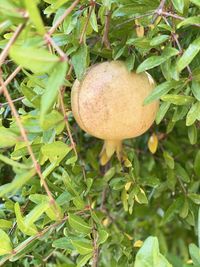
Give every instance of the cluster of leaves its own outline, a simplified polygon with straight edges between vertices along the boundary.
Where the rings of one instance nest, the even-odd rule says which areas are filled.
[[[198,219],[200,200],[199,190],[200,166],[199,134],[200,106],[200,0],[101,0],[97,1],[43,0],[0,0],[0,60],[1,70],[0,91],[5,93],[1,97],[0,114],[1,118],[0,135],[0,265],[13,266],[92,266],[179,267],[200,266],[200,214]],[[149,132],[134,140],[126,140],[124,144],[128,159],[124,166],[115,159],[103,169],[99,167],[98,156],[101,149],[102,142],[82,132],[75,123],[70,110],[70,89],[75,78],[81,79],[88,66],[104,60],[125,60],[128,70],[139,72],[148,71],[156,81],[157,86],[145,100],[145,105],[160,98],[160,108],[156,118],[156,123]],[[19,115],[14,114],[11,100],[8,96],[12,98]],[[28,142],[22,133],[20,122]]]

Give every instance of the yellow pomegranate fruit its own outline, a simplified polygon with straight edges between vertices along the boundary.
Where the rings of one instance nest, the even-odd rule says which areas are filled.
[[[153,78],[146,72],[141,74],[137,74],[134,72],[129,72],[126,67],[124,62],[120,61],[112,61],[97,64],[88,69],[84,77],[81,81],[76,80],[72,88],[71,101],[72,107],[72,111],[76,121],[83,130],[93,136],[105,140],[103,148],[100,155],[100,161],[102,165],[107,163],[115,151],[120,160],[122,157],[122,140],[139,136],[149,129],[155,118],[157,110],[160,102],[156,101],[148,105],[143,105],[144,100],[154,88],[155,84]]]

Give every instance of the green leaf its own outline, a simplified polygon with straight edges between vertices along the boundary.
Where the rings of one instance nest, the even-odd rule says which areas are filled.
[[[45,30],[44,25],[41,18],[39,11],[37,7],[37,3],[33,0],[24,0],[26,8],[27,8],[29,15],[29,16],[31,20],[35,26],[39,34],[43,35],[45,34]]]
[[[136,72],[139,73],[145,71],[149,69],[151,69],[162,64],[165,60],[165,58],[160,56],[152,56],[148,58],[139,65],[139,67],[138,67]]]
[[[175,8],[178,12],[183,13],[184,7],[184,0],[172,0],[172,2]]]
[[[12,244],[10,239],[6,232],[4,232],[1,228],[0,231],[0,235],[1,239],[0,243],[1,241],[0,250],[0,256],[7,254],[10,254],[12,251]]]
[[[63,237],[58,239],[54,241],[53,240],[52,246],[56,248],[62,249],[66,249],[73,250],[73,247],[69,238],[67,237]]]
[[[12,166],[13,167],[23,169],[29,169],[30,167],[25,165],[25,164],[20,163],[13,160],[7,157],[0,154],[0,161],[2,161],[7,164]]]
[[[188,193],[188,196],[195,204],[200,205],[200,195],[198,194],[192,193]]]
[[[84,221],[81,217],[74,214],[69,214],[68,217],[69,217],[68,220],[71,227],[75,230],[81,233],[87,234],[91,233],[92,229],[90,225]]]
[[[79,81],[82,79],[84,74],[85,74],[87,65],[87,56],[88,52],[87,47],[86,45],[81,45],[78,49],[72,56],[72,63],[77,77]]]
[[[166,163],[170,169],[174,169],[174,161],[173,157],[168,153],[170,152],[165,151],[163,152],[163,156],[164,158]]]
[[[107,239],[109,236],[109,234],[104,230],[99,230],[98,235],[98,239],[97,244],[99,245],[105,243]]]
[[[0,127],[0,148],[12,147],[13,146],[20,140],[19,136],[18,136],[14,133],[8,128],[2,127]]]
[[[189,250],[193,263],[194,264],[198,266],[200,265],[200,248],[199,248],[194,244],[190,244],[189,246]]]
[[[68,66],[69,65],[65,62],[59,62],[61,63],[57,63],[50,76],[48,80],[44,94],[42,95],[41,102],[41,110],[40,119],[43,125],[44,118],[45,116],[49,111],[52,107],[56,100],[58,95],[58,92],[60,88],[64,82],[65,77]]]
[[[164,95],[168,93],[171,89],[176,88],[182,85],[180,84],[182,83],[175,81],[167,81],[163,83],[162,83],[155,87],[151,93],[145,98],[144,103],[145,105],[150,103],[156,100],[157,100]]]
[[[135,56],[136,55],[132,54],[130,55],[129,55],[125,62],[126,66],[129,71],[133,70],[135,62]]]
[[[64,118],[62,114],[56,110],[51,110],[53,111],[45,115],[44,120],[41,126],[46,131],[53,128],[56,132],[56,134],[60,134],[63,131],[65,124]]]
[[[141,204],[148,204],[148,200],[145,193],[143,189],[139,188],[139,192],[137,192],[134,196],[136,201]]]
[[[168,59],[173,56],[177,55],[180,52],[177,49],[169,47],[168,47],[162,52],[164,53],[160,56],[152,56],[148,58],[139,65],[136,72],[139,73],[155,67],[160,65]]]
[[[11,221],[3,219],[0,219],[0,228],[3,229],[7,229],[11,228],[13,223]]]
[[[171,104],[167,102],[162,102],[164,103],[161,103],[158,113],[156,115],[156,124],[159,124],[162,120],[166,114],[169,109]]]
[[[49,208],[49,204],[48,202],[44,202],[40,204],[35,207],[30,211],[28,215],[26,215],[24,222],[26,226],[31,226],[34,222],[38,220],[38,218]]]
[[[200,3],[199,0],[191,0],[189,1],[200,7]]]
[[[17,174],[12,182],[4,185],[0,186],[0,197],[1,197],[9,193],[13,193],[12,194],[15,192],[25,184],[34,176],[36,172],[35,169],[32,169],[23,173]]]
[[[92,242],[90,240],[86,239],[82,240],[84,241],[80,240],[71,240],[71,242],[72,244],[81,255],[85,255],[91,253],[93,250]]]
[[[69,1],[70,0],[58,0],[54,2],[53,2],[51,6],[52,8],[52,9],[56,10],[63,5]]]
[[[196,175],[199,176],[200,176],[200,150],[199,150],[196,155],[195,157],[194,164],[194,170]]]
[[[179,215],[180,217],[184,219],[185,218],[187,217],[189,212],[189,208],[188,199],[184,198],[184,202],[182,206],[181,208],[180,206]]]
[[[187,26],[193,24],[200,24],[200,17],[196,16],[192,17],[190,17],[185,19],[178,24],[177,27],[178,29],[183,26]]]
[[[198,103],[193,104],[188,113],[186,117],[186,126],[189,126],[193,124],[196,120],[197,119],[199,119],[200,109],[200,102],[196,102]]]
[[[184,202],[184,198],[182,198],[182,196],[178,198],[168,207],[168,208],[165,213],[163,218],[161,224],[162,225],[172,220],[173,216],[177,213],[179,213],[181,207],[183,206]]]
[[[152,46],[156,46],[159,45],[164,42],[168,40],[169,39],[169,35],[160,35],[155,37],[150,41],[150,45]]]
[[[190,64],[190,63],[195,57],[199,52],[200,50],[200,37],[198,38],[189,45],[189,46],[181,57],[178,61],[177,64],[177,68],[180,73],[184,68]]]
[[[98,27],[97,20],[95,12],[95,11],[94,7],[91,13],[90,19],[90,23],[92,27],[95,32],[98,32]]]
[[[60,162],[72,149],[73,148],[64,143],[60,141],[56,141],[50,144],[45,144],[41,149],[42,154],[47,157],[50,161],[51,162],[55,162],[53,161]]]
[[[193,80],[192,83],[192,87],[191,85],[192,92],[195,97],[199,102],[200,100],[200,82],[197,82]]]
[[[90,259],[92,258],[93,254],[94,253],[90,253],[84,256],[81,256],[81,259],[80,257],[77,263],[77,266],[75,267],[79,267],[86,266],[86,264],[89,260]]]
[[[161,100],[164,101],[177,105],[184,105],[191,104],[194,100],[194,98],[190,96],[180,95],[171,94],[167,94],[163,96],[162,95]]]
[[[126,190],[124,188],[121,194],[121,198],[124,209],[127,213],[128,210],[128,199],[129,195],[128,195]]]
[[[35,73],[46,73],[50,71],[60,59],[57,56],[50,53],[45,49],[41,48],[30,47],[15,45],[13,45],[10,50],[9,56],[19,65],[24,68],[26,68],[30,70]]]
[[[149,236],[145,241],[143,245],[139,250],[136,255],[136,258],[134,267],[151,267],[155,266],[164,267],[172,267],[172,266],[167,260],[160,252],[159,250],[159,246],[158,239],[155,237]]]
[[[34,224],[30,225],[27,226],[24,221],[24,219],[21,214],[19,203],[16,202],[15,205],[15,210],[17,225],[21,232],[22,232],[27,235],[31,236],[37,234],[37,229]]]
[[[197,134],[198,136],[197,132],[197,128],[195,124],[194,124],[188,127],[188,136],[189,140],[192,145],[196,144],[197,140]]]
[[[178,163],[176,163],[175,166],[176,175],[180,177],[180,178],[183,182],[188,183],[190,182],[190,178],[188,174],[184,168]]]

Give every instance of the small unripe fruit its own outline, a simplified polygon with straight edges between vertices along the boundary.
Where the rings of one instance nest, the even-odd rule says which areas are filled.
[[[128,71],[124,62],[120,61],[112,61],[97,64],[88,69],[84,77],[81,81],[76,80],[72,88],[71,101],[73,114],[80,127],[86,132],[98,138],[105,140],[105,144],[101,154],[101,164],[105,164],[110,158],[116,150],[119,159],[121,154],[121,144],[122,140],[139,136],[149,129],[155,119],[159,104],[159,102],[155,101],[148,105],[143,105],[144,100],[154,88],[155,84],[153,79],[147,72],[139,74]]]

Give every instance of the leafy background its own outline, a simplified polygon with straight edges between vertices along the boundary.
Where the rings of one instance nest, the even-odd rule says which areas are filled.
[[[0,137],[0,265],[7,266],[108,266],[163,267],[200,266],[200,219],[198,215],[200,200],[199,190],[200,166],[199,134],[200,106],[200,0],[173,0],[169,1],[141,0],[102,0],[96,1],[40,0],[0,0],[0,7],[0,86],[0,114],[1,118]],[[157,87],[145,101],[145,105],[160,98],[160,106],[155,125],[144,135],[133,140],[126,140],[123,145],[129,159],[122,165],[115,158],[104,168],[100,167],[98,156],[103,142],[83,133],[73,119],[70,107],[70,90],[75,78],[81,79],[87,67],[96,63],[111,59],[125,61],[128,69],[140,72],[147,70],[156,79]]]

